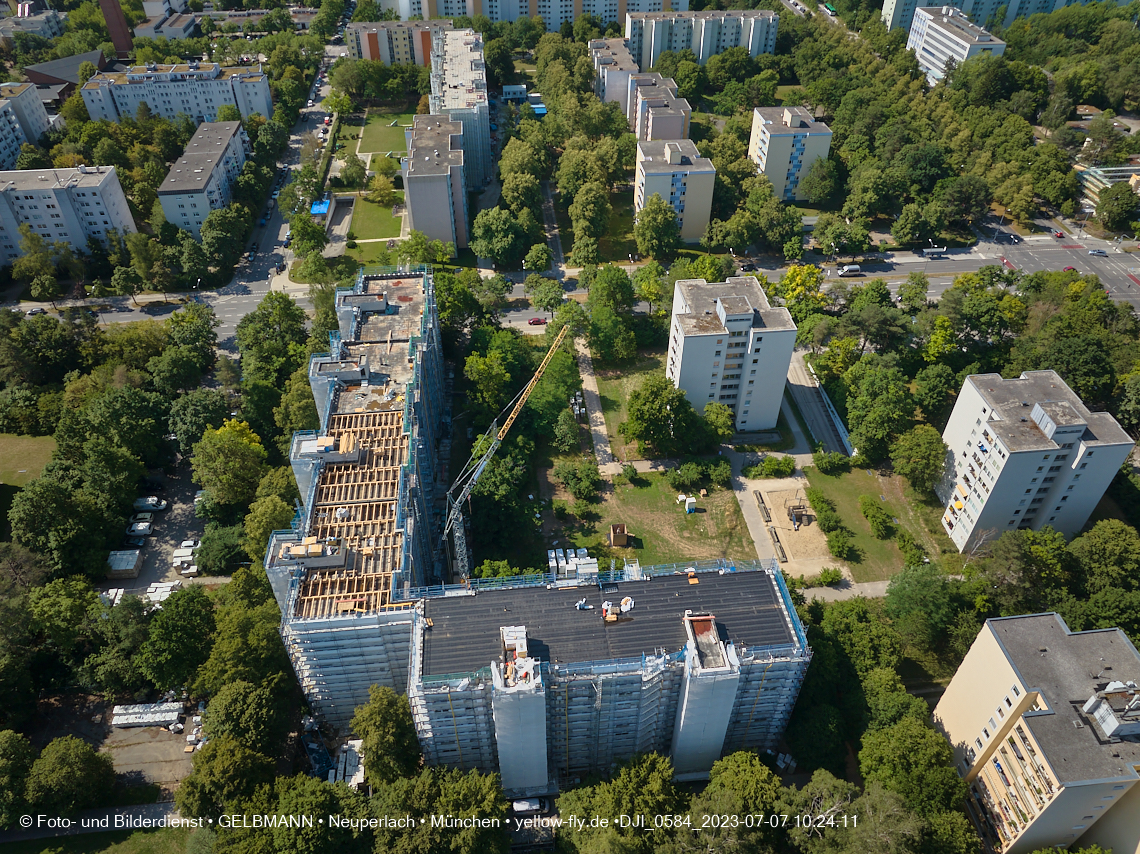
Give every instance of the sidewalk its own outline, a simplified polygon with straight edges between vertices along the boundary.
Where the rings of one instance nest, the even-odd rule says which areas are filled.
[[[600,396],[589,351],[583,339],[576,339],[575,344],[578,356],[579,369],[583,384],[583,394],[587,412],[592,443],[600,471],[607,474],[621,473],[621,464],[614,456],[611,449],[600,401]]]

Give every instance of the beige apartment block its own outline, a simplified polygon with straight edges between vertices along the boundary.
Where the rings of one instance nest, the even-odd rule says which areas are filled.
[[[1140,848],[1140,691],[1140,654],[1120,628],[1072,632],[1056,613],[988,619],[934,711],[934,724],[951,741],[959,773],[968,785],[967,811],[990,850],[1002,854],[1026,854],[1043,848],[1098,845],[1112,848],[1114,854],[1135,854]]]
[[[676,83],[670,78],[664,78],[657,73],[629,75],[627,83],[628,117],[633,131],[640,141],[687,139],[689,134],[691,108],[687,100],[678,97]]]
[[[348,24],[345,31],[344,41],[352,58],[378,61],[388,64],[414,64],[430,68],[432,51],[432,36],[434,31],[451,29],[451,21],[446,19],[436,19],[429,21],[416,20],[412,21],[357,22]]]
[[[832,133],[826,124],[816,121],[810,113],[801,107],[754,108],[752,127],[748,150],[749,157],[771,181],[777,198],[784,200],[802,200],[806,198],[799,188],[800,181],[816,160],[827,157],[830,149]]]
[[[635,187],[635,211],[639,212],[655,193],[674,208],[677,213],[681,239],[686,242],[698,242],[703,236],[710,220],[712,198],[716,172],[711,160],[701,157],[694,143],[686,138],[666,141],[638,142]]]

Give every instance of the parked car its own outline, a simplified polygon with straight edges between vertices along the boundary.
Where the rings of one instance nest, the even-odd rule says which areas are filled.
[[[1107,257],[1108,253],[1102,249],[1092,249],[1088,251],[1089,256],[1094,256]]]
[[[307,103],[307,107],[310,108],[314,106],[314,102],[312,99],[308,99]]]
[[[133,509],[140,512],[147,511],[165,511],[168,507],[168,502],[155,496],[147,496],[136,499],[133,504]]]
[[[546,813],[549,809],[549,801],[544,798],[530,798],[526,799],[514,800],[512,803],[512,812],[516,815],[536,815]]]
[[[138,512],[131,516],[129,521],[132,523],[153,523],[154,519],[154,514],[150,512]]]
[[[126,529],[126,536],[142,537],[151,536],[153,533],[153,527],[151,523],[147,522],[132,522]]]
[[[195,539],[189,539],[181,542],[179,548],[188,548],[195,549],[200,545],[200,541]]]
[[[140,549],[145,547],[147,542],[145,538],[141,536],[127,536],[124,541],[124,545],[128,548]]]
[[[276,273],[280,273],[284,272],[287,268],[287,264],[283,261],[276,264]]]
[[[37,307],[31,309],[26,312],[26,316],[34,316],[43,314],[47,314],[46,309],[41,307]]]
[[[539,317],[535,317],[528,320],[528,324],[533,326],[546,325],[548,321],[544,318]]]
[[[262,217],[260,220],[260,224],[261,226],[265,226],[267,222],[267,221],[266,217]]]
[[[749,263],[745,263],[740,266],[740,272],[754,272],[757,268],[755,264]]]
[[[1073,271],[1073,272],[1077,271],[1075,267],[1071,266],[1067,266],[1063,268],[1063,271],[1068,272]]]
[[[1065,233],[1059,230],[1057,230],[1053,232],[1053,236],[1056,238],[1061,238],[1065,237]]]

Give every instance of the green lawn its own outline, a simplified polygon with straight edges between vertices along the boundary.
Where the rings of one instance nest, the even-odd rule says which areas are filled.
[[[890,515],[898,520],[896,527],[906,529],[934,560],[944,553],[956,554],[956,550],[941,528],[940,511],[936,501],[916,495],[900,477],[894,475],[882,476],[860,468],[837,476],[825,476],[812,467],[807,467],[806,474],[811,485],[818,488],[833,501],[844,525],[853,532],[857,558],[850,565],[855,582],[863,582],[889,579],[903,568],[903,557],[893,539],[879,540],[872,536],[869,524],[859,509],[859,496],[866,494],[880,500]]]
[[[0,483],[13,486],[21,487],[37,477],[50,459],[55,447],[55,440],[51,437],[38,437],[9,434],[0,434]]]
[[[628,366],[610,369],[595,368],[601,402],[612,450],[621,460],[641,459],[636,442],[626,446],[624,438],[618,431],[619,425],[627,419],[627,403],[630,393],[638,388],[650,374],[664,372],[666,349],[657,350],[640,351],[637,360]]]
[[[114,831],[67,837],[58,837],[39,840],[6,843],[4,847],[5,854],[107,854],[171,854],[184,851],[188,838],[196,831],[187,828],[164,828],[151,831]]]
[[[740,560],[756,560],[756,551],[734,493],[726,489],[713,489],[706,498],[698,498],[698,513],[688,514],[676,502],[676,492],[661,474],[649,474],[638,478],[637,485],[619,484],[600,503],[591,506],[588,520],[576,521],[571,516],[564,533],[577,548],[605,548],[610,524],[620,522],[626,525],[632,539],[632,546],[608,551],[622,565],[622,557],[637,558],[643,566],[717,558]]]
[[[414,112],[393,113],[369,110],[361,141],[360,152],[369,152],[406,151],[405,128],[411,126]],[[397,122],[395,126],[390,127],[393,121]]]
[[[610,193],[611,214],[605,234],[599,239],[599,252],[602,262],[628,263],[630,254],[638,253],[633,233],[634,222],[633,199],[633,190],[625,190]],[[574,235],[568,210],[571,199],[565,199],[559,196],[555,208],[563,252],[567,257],[573,251]]]
[[[400,237],[402,219],[392,215],[392,207],[387,207],[376,204],[363,197],[358,197],[355,204],[351,228],[357,240]],[[404,197],[403,191],[395,191],[397,204],[402,204]]]

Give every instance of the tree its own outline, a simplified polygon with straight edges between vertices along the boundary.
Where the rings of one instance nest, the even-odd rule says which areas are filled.
[[[647,378],[640,387],[630,394],[628,404],[628,420],[618,428],[629,441],[637,441],[655,456],[666,457],[699,452],[707,445],[707,438],[700,419],[683,391],[674,387],[663,374],[654,374]]]
[[[1100,193],[1096,209],[1096,217],[1107,230],[1118,231],[1126,230],[1135,218],[1140,203],[1140,199],[1127,181],[1112,185]]]
[[[966,787],[953,767],[953,750],[944,736],[912,717],[904,717],[895,725],[865,734],[859,758],[861,772],[868,783],[876,782],[901,796],[909,808],[921,815],[952,810],[961,804],[966,794]]]
[[[787,270],[778,283],[775,290],[795,320],[799,322],[812,314],[821,312],[827,302],[822,292],[823,272],[819,267],[812,265],[796,265]]]
[[[634,233],[639,253],[643,255],[655,258],[667,257],[675,251],[680,241],[680,228],[676,211],[655,192],[645,203],[641,210],[637,212]]]
[[[345,186],[353,188],[363,187],[367,178],[367,170],[365,164],[354,153],[349,152],[345,158],[344,164],[341,168],[340,177]]]
[[[243,545],[246,552],[253,561],[265,560],[269,539],[273,531],[286,529],[295,515],[294,508],[276,495],[270,495],[252,502],[244,520],[245,539]]]
[[[194,480],[220,504],[246,506],[252,501],[263,472],[267,455],[259,437],[250,430],[247,422],[228,420],[218,429],[208,428],[193,449],[192,467]]]
[[[918,493],[930,492],[941,478],[945,467],[948,450],[938,431],[928,424],[921,424],[902,435],[891,446],[890,455],[895,471],[904,477]]]
[[[322,108],[335,115],[342,115],[351,112],[353,107],[352,99],[347,94],[334,90],[322,100]]]
[[[909,566],[892,578],[887,590],[886,612],[898,625],[900,631],[926,647],[931,648],[935,639],[947,629],[953,617],[950,586],[948,580],[934,564],[923,563],[913,566]]]
[[[555,478],[561,482],[575,499],[583,501],[592,501],[597,498],[598,490],[601,480],[597,467],[588,460],[580,460],[575,463],[563,460],[554,465],[552,472]]]
[[[50,275],[37,275],[32,281],[30,287],[31,294],[33,298],[39,301],[48,301],[52,303],[53,308],[55,308],[55,299],[60,295],[60,287],[58,282],[54,276]]]
[[[366,777],[369,784],[376,788],[398,779],[411,777],[417,773],[422,758],[407,696],[394,692],[391,688],[374,685],[369,689],[369,702],[356,708],[350,726],[354,734],[361,738]]]
[[[178,398],[172,402],[169,423],[171,432],[176,436],[183,455],[189,457],[195,444],[200,441],[208,428],[218,428],[222,426],[229,412],[229,408],[224,392],[216,389],[197,388]]]
[[[898,673],[890,668],[883,667],[870,670],[860,681],[870,714],[867,726],[868,731],[880,730],[895,725],[905,716],[924,722],[929,714],[929,708],[923,700],[908,693]]]
[[[20,255],[12,264],[12,276],[18,279],[30,282],[41,276],[55,277],[55,269],[52,254],[46,241],[42,236],[34,232],[27,223],[22,223],[17,227],[21,236],[19,243]]]
[[[914,315],[926,307],[927,295],[929,287],[929,282],[925,274],[920,272],[911,272],[905,282],[898,287],[898,298],[900,307],[908,313]]]
[[[848,419],[852,443],[863,456],[870,460],[879,460],[886,456],[890,440],[901,431],[913,416],[914,405],[909,393],[907,379],[898,369],[874,365],[865,370],[858,382],[857,395],[848,401]]]
[[[549,269],[553,262],[553,254],[549,247],[546,243],[540,243],[532,246],[524,260],[524,269],[541,272]]]
[[[154,357],[148,361],[147,369],[151,374],[155,389],[169,399],[176,399],[179,393],[200,384],[202,372],[199,355],[188,347],[174,346],[168,348],[159,356]]]
[[[296,256],[301,257],[321,252],[327,244],[328,238],[324,226],[316,222],[311,216],[303,214],[297,214],[289,221],[292,232],[293,250]]]
[[[149,638],[140,651],[140,666],[149,679],[162,690],[179,688],[189,684],[197,669],[208,658],[215,625],[213,604],[202,587],[193,585],[173,593],[164,603],[162,609],[151,622]]]
[[[799,188],[811,204],[816,205],[828,204],[837,194],[842,184],[837,163],[829,158],[818,158],[811,165],[801,181]]]
[[[17,159],[15,167],[17,170],[48,169],[54,168],[51,160],[43,151],[33,144],[25,143],[20,146],[20,153]]]
[[[554,279],[533,274],[528,276],[524,283],[524,291],[535,307],[551,313],[552,315],[565,300],[562,285]]]
[[[928,422],[932,421],[945,407],[951,394],[957,389],[954,373],[947,365],[939,363],[928,366],[919,370],[915,377],[916,390],[914,396]]]
[[[520,171],[504,175],[502,183],[501,196],[504,202],[513,214],[517,216],[523,209],[535,211],[540,210],[542,203],[542,191],[538,180],[532,173]],[[517,141],[512,139],[510,145]]]
[[[922,243],[935,236],[936,230],[926,217],[921,207],[916,204],[906,204],[891,229],[891,234],[900,245],[911,245]]]
[[[2,730],[0,734],[0,826],[13,827],[19,816],[27,810],[25,798],[26,783],[36,757],[35,750],[29,741],[23,736],[10,730]]]
[[[306,358],[305,344],[309,335],[306,329],[307,315],[292,298],[281,292],[271,291],[264,297],[255,310],[241,319],[236,328],[237,343],[242,356],[243,373],[247,380],[260,379],[268,382],[277,389],[283,386],[288,376],[294,372]]]
[[[1099,593],[1113,589],[1136,590],[1140,585],[1140,536],[1134,528],[1116,519],[1106,519],[1100,521],[1070,544],[1069,551],[1079,564],[1085,588],[1089,593]]]
[[[564,408],[560,413],[555,428],[554,443],[557,448],[565,453],[578,449],[580,443],[579,432],[579,425],[572,411],[568,408]]]
[[[64,659],[70,659],[80,638],[86,616],[99,600],[87,579],[81,576],[72,576],[55,580],[31,591],[29,595],[30,610],[36,626],[47,638]]]
[[[725,404],[712,402],[705,405],[704,418],[713,435],[720,441],[727,441],[735,431],[735,422],[733,410]]]
[[[599,238],[604,233],[609,221],[611,210],[607,189],[601,182],[591,182],[583,185],[577,192],[568,210],[576,240],[585,237]]]
[[[524,229],[506,208],[496,207],[478,212],[472,227],[471,249],[477,256],[489,258],[501,265],[515,264],[522,258],[525,251],[527,236]]]
[[[600,255],[597,240],[591,237],[582,237],[575,240],[571,253],[568,259],[571,266],[585,268],[596,266],[600,261]]]
[[[278,705],[275,701],[272,690],[266,686],[256,686],[248,682],[239,680],[225,685],[210,701],[205,718],[204,733],[210,739],[228,737],[250,750],[266,756],[273,756],[281,752],[285,734],[286,723],[278,712]]]
[[[640,267],[633,275],[633,281],[636,297],[650,304],[651,314],[657,311],[668,298],[668,292],[665,277],[665,271],[658,262],[652,261]]]
[[[183,780],[176,793],[176,805],[182,815],[198,818],[215,818],[253,795],[258,786],[270,783],[274,778],[274,764],[272,760],[251,750],[229,736],[208,740],[201,750],[195,753],[192,761],[193,769],[190,775]]]
[[[508,805],[503,795],[498,776],[435,767],[422,770],[417,776],[397,779],[373,792],[372,805],[375,816],[412,816],[411,828],[405,829],[383,824],[374,831],[376,850],[396,854],[431,854],[447,852],[479,852],[487,854],[507,854],[510,838],[501,830],[506,821]],[[473,818],[472,826],[461,831],[436,826],[430,819],[440,813]],[[485,823],[479,819],[493,819]]]
[[[367,200],[382,207],[390,207],[395,203],[396,199],[393,183],[390,177],[380,174],[376,174],[373,178],[369,185],[369,190],[367,196]]]
[[[114,783],[113,763],[110,755],[98,753],[84,741],[70,735],[54,739],[43,750],[33,763],[27,778],[26,800],[39,811],[57,815],[67,815],[84,808],[96,806],[110,791]]]

